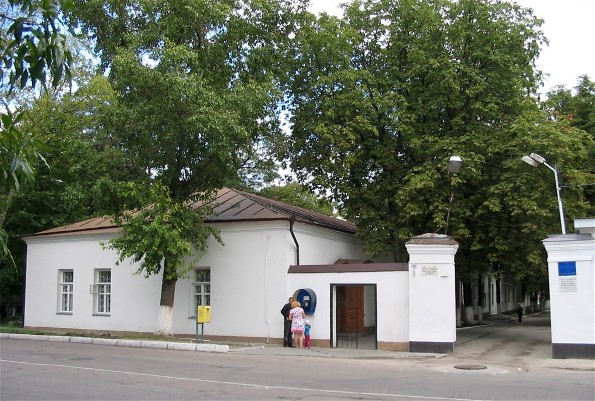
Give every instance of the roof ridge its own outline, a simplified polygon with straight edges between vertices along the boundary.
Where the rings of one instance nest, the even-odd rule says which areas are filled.
[[[205,216],[205,222],[213,223],[258,220],[289,220],[294,218],[304,223],[352,234],[356,232],[356,224],[300,207],[275,200],[239,189],[228,187],[222,187],[214,192],[214,198],[208,200],[204,199],[192,203],[190,207],[199,208],[210,203],[213,207],[211,216]],[[119,226],[108,216],[95,216],[87,219],[38,232],[24,237],[29,237],[67,233],[79,233],[117,228]],[[261,209],[255,210],[255,206]],[[219,202],[222,197],[223,201]]]
[[[264,196],[233,188],[228,188],[246,197],[252,201],[279,213],[287,215],[289,217],[298,215],[307,220],[315,223],[319,220],[323,220],[330,224],[342,229],[350,229],[355,231],[356,225],[346,220],[343,220],[336,217],[326,215],[322,213],[307,209],[301,207],[265,197]]]

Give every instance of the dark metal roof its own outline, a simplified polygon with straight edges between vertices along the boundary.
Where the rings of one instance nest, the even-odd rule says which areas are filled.
[[[338,231],[352,234],[356,233],[356,226],[352,223],[298,207],[239,190],[228,188],[219,189],[210,204],[213,208],[213,215],[206,218],[206,221],[215,223],[226,222],[249,221],[294,220],[299,222]],[[113,220],[107,217],[98,217],[32,234],[23,238],[42,236],[64,234],[98,232],[113,232],[117,227]],[[199,201],[191,205],[196,208],[201,207],[204,203]]]
[[[353,263],[351,264],[341,264],[319,265],[293,265],[288,268],[288,273],[342,273],[365,272],[403,271],[409,271],[408,263]]]

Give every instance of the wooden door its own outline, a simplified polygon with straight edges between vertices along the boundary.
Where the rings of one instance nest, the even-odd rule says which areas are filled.
[[[337,333],[364,333],[364,286],[336,286],[337,312]]]

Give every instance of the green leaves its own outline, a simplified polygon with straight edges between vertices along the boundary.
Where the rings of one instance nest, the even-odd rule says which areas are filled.
[[[22,88],[30,82],[34,88],[38,82],[45,86],[47,73],[51,78],[51,85],[56,86],[64,78],[69,81],[71,75],[72,55],[66,41],[65,31],[66,27],[59,18],[62,5],[69,8],[71,2],[56,0],[39,2],[31,0],[9,0],[10,8],[5,9],[2,17],[3,23],[9,22],[8,28],[0,33],[0,54],[2,67],[0,71],[0,83],[7,83],[12,86],[17,85]]]
[[[5,105],[7,111],[0,116],[0,177],[4,192],[13,190],[18,191],[23,183],[33,179],[33,168],[30,160],[40,156],[36,151],[34,144],[35,140],[26,133],[21,130],[19,126],[25,114],[15,114],[10,111],[8,105]]]
[[[206,205],[199,208],[191,208],[187,202],[177,201],[171,197],[171,191],[165,186],[156,182],[147,187],[145,184],[131,183],[124,183],[122,188],[127,198],[136,198],[139,203],[147,206],[139,210],[121,214],[117,216],[117,222],[122,225],[121,234],[104,246],[118,251],[120,263],[129,258],[140,265],[136,273],[142,274],[146,277],[160,273],[165,265],[164,279],[173,280],[184,277],[186,273],[193,265],[206,251],[208,239],[212,235],[221,243],[218,231],[204,222],[204,217],[211,211]]]
[[[139,274],[152,275],[164,270],[164,280],[175,280],[183,276],[192,255],[200,256],[205,249],[208,237],[217,233],[203,222],[205,209],[191,210],[186,206],[189,199],[199,193],[210,194],[213,190],[260,169],[260,157],[269,155],[268,147],[280,138],[279,116],[275,113],[282,93],[277,89],[275,72],[279,71],[279,47],[288,38],[283,33],[294,29],[293,15],[303,2],[285,2],[276,0],[240,1],[189,0],[171,1],[142,0],[132,2],[108,1],[77,1],[68,17],[95,39],[102,65],[117,95],[115,106],[103,121],[108,130],[117,134],[118,140],[130,163],[145,172],[145,178],[116,189],[108,179],[97,185],[114,207],[109,211],[122,225],[122,235],[109,244],[117,250],[122,261],[129,258],[140,263]]]
[[[405,257],[402,243],[417,234],[445,231],[449,201],[452,197],[448,232],[461,243],[458,266],[464,271],[497,268],[521,276],[544,261],[541,240],[556,229],[555,193],[547,171],[528,171],[519,158],[526,152],[549,152],[547,158],[562,164],[565,178],[574,183],[585,182],[580,165],[591,142],[584,135],[548,121],[548,117],[538,111],[535,96],[541,73],[534,68],[540,45],[546,41],[540,30],[541,22],[531,11],[507,2],[464,0],[455,2],[438,0],[411,1],[367,0],[348,3],[342,20],[325,16],[313,18],[297,33],[287,63],[292,72],[285,84],[293,131],[281,153],[301,181],[322,192],[330,191],[342,214],[358,224],[358,232],[370,253],[390,256],[398,260]],[[584,200],[578,191],[565,188],[564,192],[574,216],[584,214]],[[460,155],[465,162],[458,175],[448,178],[445,164],[451,155]],[[559,101],[567,110],[568,96],[560,96]]]

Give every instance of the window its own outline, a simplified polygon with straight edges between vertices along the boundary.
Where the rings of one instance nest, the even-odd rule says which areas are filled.
[[[109,314],[111,311],[111,270],[95,270],[95,282],[93,286],[94,302],[94,312],[97,314]]]
[[[194,315],[197,311],[197,306],[210,306],[210,268],[201,268],[195,270],[195,281],[193,282],[194,294]]]
[[[73,282],[74,272],[71,270],[59,270],[59,308],[58,312],[63,313],[72,313],[73,309]]]

